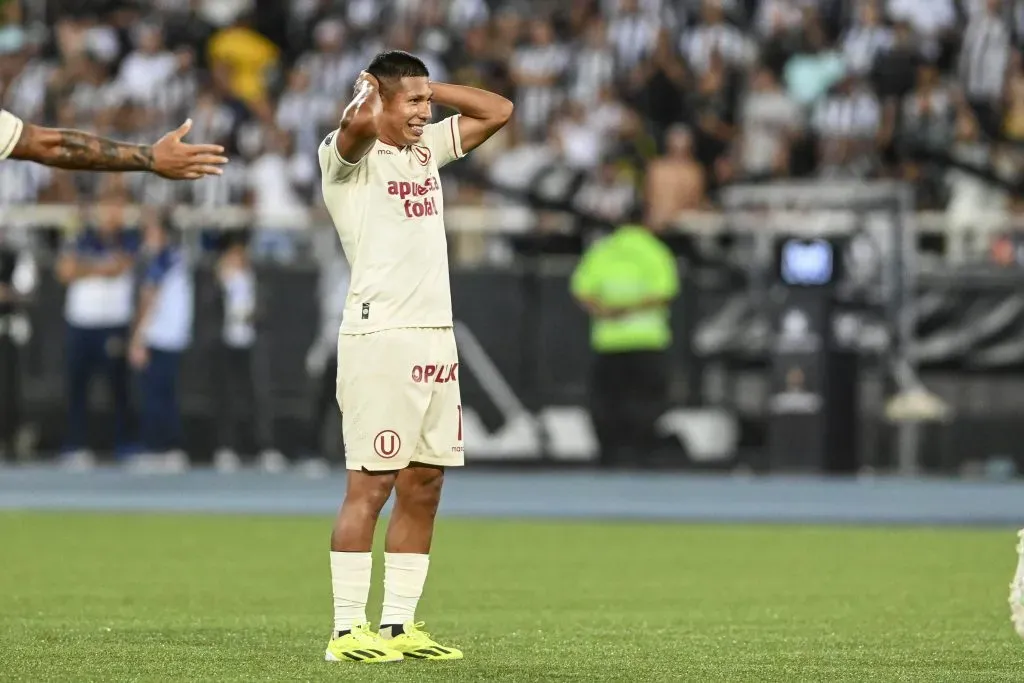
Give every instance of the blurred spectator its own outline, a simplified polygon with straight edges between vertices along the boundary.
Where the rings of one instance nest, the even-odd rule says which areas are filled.
[[[230,238],[217,265],[216,273],[219,290],[218,302],[222,315],[222,326],[216,350],[213,376],[217,386],[217,404],[218,448],[214,456],[214,466],[218,471],[229,472],[238,470],[244,463],[239,453],[244,453],[246,446],[253,446],[259,451],[258,464],[265,471],[278,472],[286,468],[286,459],[274,446],[273,418],[257,372],[258,304],[259,298],[256,274],[248,257],[246,240],[238,235]],[[251,430],[248,436],[243,433],[243,427]]]
[[[180,397],[178,393],[178,379],[181,355],[191,343],[194,299],[192,275],[183,251],[172,239],[166,218],[150,210],[144,218],[145,275],[139,295],[138,311],[129,350],[131,364],[137,372],[141,418],[140,431],[143,453],[136,457],[135,464],[143,469],[179,471],[188,467],[188,459],[183,450]]]
[[[755,56],[754,51],[748,39],[739,28],[726,22],[723,4],[725,0],[703,0],[702,4],[701,21],[697,26],[683,34],[679,50],[687,59],[692,69],[699,74],[718,67],[714,62],[720,58],[727,69],[743,68],[752,62]]]
[[[804,31],[795,53],[785,64],[785,81],[788,92],[793,99],[802,105],[810,105],[826,94],[833,85],[845,75],[846,66],[840,52],[829,48],[824,29],[815,15],[808,13],[805,18]]]
[[[336,415],[336,388],[338,339],[350,282],[350,270],[346,258],[333,234],[327,234],[331,245],[319,250],[320,272],[318,292],[320,308],[320,324],[319,333],[307,353],[305,363],[307,372],[313,383],[313,395],[309,426],[309,453],[299,467],[309,475],[317,475],[327,469],[327,460],[323,454],[332,454],[334,459],[341,455],[339,447],[343,444],[343,434],[337,434],[332,446],[324,447],[324,434],[329,415]],[[342,421],[335,419],[331,424],[340,430]]]
[[[178,69],[178,61],[173,53],[165,49],[162,33],[158,25],[144,24],[135,28],[136,38],[136,48],[121,63],[117,81],[117,85],[122,93],[138,101],[147,101],[153,99],[155,95]]]
[[[265,133],[265,150],[249,165],[248,182],[255,212],[256,231],[253,247],[256,254],[285,261],[294,258],[296,246],[289,230],[306,228],[304,207],[308,204],[310,195],[316,179],[317,167],[313,156],[294,153],[292,138],[285,132],[275,129],[267,129]]]
[[[766,67],[761,67],[753,75],[749,90],[740,109],[738,152],[738,166],[743,177],[760,177],[785,175],[789,168],[791,147],[796,138],[803,132],[803,114],[801,108],[782,88],[773,72]]]
[[[604,160],[598,167],[591,177],[586,180],[574,197],[574,207],[584,214],[612,224],[617,224],[625,220],[636,203],[636,192],[633,179],[627,171],[613,160]]]
[[[20,455],[19,450],[21,432],[22,398],[20,359],[20,347],[27,341],[30,331],[28,321],[23,312],[23,307],[33,292],[37,278],[35,260],[30,251],[19,247],[10,230],[1,230],[0,235],[0,463],[14,460]]]
[[[950,189],[950,200],[947,210],[947,256],[951,263],[962,263],[978,253],[979,249],[986,249],[988,244],[979,244],[976,240],[978,229],[984,227],[986,214],[1005,206],[1005,193],[982,179],[961,169],[953,169],[947,172],[947,179]],[[957,116],[955,139],[951,154],[954,160],[967,166],[983,168],[992,161],[992,148],[984,139],[978,122],[969,110],[964,110]]]
[[[1002,114],[1001,107],[1011,48],[1010,33],[1001,15],[1001,0],[985,0],[983,9],[973,13],[964,35],[960,54],[959,67],[961,82],[967,100],[973,108],[982,131],[991,138],[998,138],[1001,132]]]
[[[668,366],[667,351],[672,339],[669,304],[678,294],[680,284],[674,255],[662,241],[641,225],[624,225],[588,248],[572,276],[571,287],[573,296],[591,317],[591,343],[594,354],[591,389],[592,403],[591,412],[600,447],[599,461],[604,466],[641,464],[658,448],[655,424],[664,409],[668,388]]]
[[[281,50],[266,37],[256,31],[252,26],[252,17],[243,14],[233,21],[230,26],[214,33],[207,46],[210,68],[226,67],[230,80],[231,93],[258,112],[269,115],[268,91],[273,68],[278,65]]]
[[[829,95],[819,102],[813,113],[813,126],[818,138],[818,162],[821,175],[836,176],[865,177],[873,170],[876,163],[879,144],[879,136],[882,131],[882,112],[876,95],[851,76],[842,80]]]
[[[881,24],[881,17],[877,4],[871,0],[864,0],[860,6],[858,20],[845,31],[840,40],[843,53],[848,69],[855,74],[862,75],[869,73],[873,66],[878,55],[893,47],[894,39],[892,29]]]
[[[516,88],[516,108],[517,124],[533,138],[540,136],[552,115],[560,107],[562,95],[561,82],[569,65],[570,55],[566,47],[557,42],[550,20],[539,18],[531,22],[529,30],[529,42],[515,52],[512,62],[512,75]]]
[[[95,456],[88,446],[88,409],[91,380],[97,372],[105,375],[112,400],[116,454],[123,458],[131,453],[128,374],[126,359],[133,308],[134,260],[139,246],[137,235],[124,229],[124,193],[115,182],[111,182],[100,199],[95,227],[84,230],[62,254],[57,264],[58,279],[66,286],[65,313],[68,329],[66,345],[68,413],[62,460],[65,466],[75,469],[90,468],[95,462]]]
[[[678,125],[668,132],[666,154],[652,161],[647,167],[645,189],[648,225],[657,230],[664,229],[683,212],[703,210],[707,201],[707,183],[704,169],[694,156],[693,137],[689,129]]]

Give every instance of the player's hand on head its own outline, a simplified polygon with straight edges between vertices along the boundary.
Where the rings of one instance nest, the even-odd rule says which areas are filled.
[[[191,128],[192,122],[190,118],[176,130],[166,134],[152,146],[153,156],[152,172],[162,177],[177,180],[192,180],[211,175],[222,175],[222,165],[227,163],[228,159],[223,155],[224,149],[221,145],[203,144],[191,144],[182,141]]]
[[[360,72],[360,73],[355,84],[354,90],[356,94],[361,90],[363,83],[367,83],[374,89],[379,90],[380,84],[376,77],[364,70]]]

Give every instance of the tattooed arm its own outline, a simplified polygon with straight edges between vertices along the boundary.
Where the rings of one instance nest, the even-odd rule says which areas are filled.
[[[79,130],[45,128],[21,121],[7,112],[0,111],[0,133],[7,133],[14,140],[13,145],[0,141],[0,158],[7,156],[63,169],[119,172],[146,171],[169,179],[196,179],[209,175],[218,175],[222,173],[220,166],[227,162],[220,145],[194,145],[181,141],[191,127],[190,119],[175,131],[168,133],[152,145],[139,145],[113,141]]]
[[[27,160],[54,167],[71,170],[120,171],[152,171],[154,167],[154,151],[151,145],[139,145],[117,142],[77,130],[54,129],[25,124],[22,133],[11,154],[11,158]]]

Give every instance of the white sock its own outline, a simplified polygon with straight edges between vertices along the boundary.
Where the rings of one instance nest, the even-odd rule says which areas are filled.
[[[334,606],[334,631],[350,631],[354,626],[366,623],[366,605],[371,582],[372,556],[371,552],[337,552],[331,551],[330,556]]]
[[[383,609],[380,623],[381,627],[395,625],[401,625],[414,620],[415,611],[423,590],[429,563],[429,555],[410,553],[385,553],[385,565]]]

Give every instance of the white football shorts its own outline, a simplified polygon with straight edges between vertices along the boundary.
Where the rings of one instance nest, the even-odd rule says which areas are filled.
[[[458,358],[453,328],[398,328],[363,334],[340,334],[338,348],[337,400],[342,413],[346,466],[349,470],[387,471],[405,468],[412,462],[448,467],[464,465],[462,413]]]

